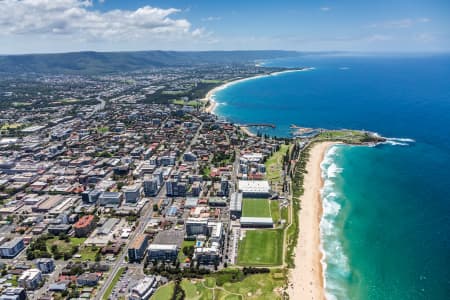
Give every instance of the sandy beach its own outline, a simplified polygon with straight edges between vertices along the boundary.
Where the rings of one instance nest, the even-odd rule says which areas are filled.
[[[315,144],[309,153],[310,157],[306,167],[307,172],[304,178],[304,193],[301,199],[301,209],[299,213],[299,234],[297,246],[295,253],[295,267],[291,272],[288,292],[291,299],[325,299],[323,276],[321,260],[322,254],[320,244],[320,222],[322,214],[322,203],[320,193],[323,183],[320,166],[329,147],[337,143],[329,142],[322,142],[324,143]]]

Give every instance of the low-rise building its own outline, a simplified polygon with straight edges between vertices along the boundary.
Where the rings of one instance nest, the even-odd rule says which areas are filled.
[[[55,269],[55,264],[53,259],[49,258],[41,258],[36,260],[36,266],[43,274],[47,274],[52,273]]]
[[[178,245],[170,244],[158,244],[152,243],[148,248],[148,252],[147,257],[149,261],[167,261],[174,262],[177,258],[179,250],[180,249],[176,246]]]
[[[242,205],[243,197],[242,193],[235,192],[231,194],[230,201],[230,216],[236,218],[240,218],[242,214]]]
[[[38,288],[40,285],[42,281],[42,272],[38,269],[29,269],[24,271],[20,277],[19,276],[18,282],[20,286],[26,289],[34,290]]]
[[[211,243],[213,244],[209,247],[201,247],[195,248],[194,255],[193,259],[197,261],[198,264],[203,265],[217,265],[220,261],[220,247],[218,243]]]
[[[71,230],[72,226],[68,224],[54,224],[56,225],[51,225],[47,228],[49,233],[53,235],[60,235],[61,233],[66,234]]]
[[[123,195],[119,192],[103,192],[99,197],[99,204],[103,206],[111,205],[115,206],[119,206],[121,204]]]
[[[86,273],[79,275],[76,280],[78,285],[83,286],[95,286],[97,285],[100,278],[99,274],[95,273]]]
[[[145,300],[149,299],[156,289],[158,283],[155,277],[153,276],[148,276],[141,280],[139,284],[132,288],[129,297],[130,300]]]
[[[241,217],[240,221],[241,227],[246,228],[273,228],[273,221],[271,217]]]
[[[20,287],[9,287],[4,290],[0,296],[0,300],[23,300],[27,299],[27,295],[25,289]]]
[[[195,236],[200,234],[203,235],[208,235],[208,222],[207,218],[188,218],[185,224],[186,226],[186,235],[189,236]]]
[[[140,184],[134,184],[134,185],[121,188],[124,194],[125,202],[130,203],[135,203],[139,201],[141,197],[141,189],[142,189]]]
[[[78,237],[86,237],[95,227],[95,223],[94,216],[92,215],[86,215],[79,219],[73,226],[73,227],[75,231],[75,235]]]
[[[85,191],[81,193],[82,199],[83,202],[88,203],[96,203],[98,200],[102,192],[94,189],[94,190]]]
[[[2,258],[12,258],[14,257],[23,250],[25,246],[24,243],[23,238],[19,237],[17,237],[13,239],[7,242],[6,242],[0,246],[0,254]]]
[[[244,198],[246,197],[253,198],[268,198],[270,195],[270,186],[268,181],[266,180],[239,180],[238,185],[239,191],[243,192],[242,193]]]

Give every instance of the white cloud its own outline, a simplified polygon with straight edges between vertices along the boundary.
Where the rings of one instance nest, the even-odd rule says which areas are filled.
[[[173,8],[164,9],[149,6],[145,6],[133,11],[129,10],[112,10],[104,12],[93,10],[92,1],[79,0],[4,0],[0,2],[0,36],[37,36],[51,37],[59,36],[72,37],[89,40],[98,40],[98,39],[115,41],[148,38],[155,38],[198,37],[202,36],[199,31],[191,28],[191,23],[187,19],[173,17],[181,10]]]
[[[326,12],[330,11],[332,9],[329,7],[321,7],[320,10]]]
[[[378,34],[374,34],[374,35],[367,37],[365,40],[369,42],[378,42],[389,41],[393,39],[393,37],[389,35]]]
[[[418,22],[423,23],[427,23],[431,21],[432,20],[426,17],[421,17],[423,18],[419,18],[418,21]]]
[[[210,16],[208,17],[200,19],[205,22],[218,21],[220,21],[222,18],[218,16]]]
[[[414,36],[414,40],[423,43],[428,43],[433,42],[437,39],[436,38],[433,34],[427,33],[420,33]]]
[[[395,20],[392,20],[380,23],[375,23],[370,25],[369,27],[372,28],[378,28],[395,29],[399,29],[410,28],[420,23],[427,23],[431,21],[431,19],[424,17],[416,19],[408,18],[407,18]]]

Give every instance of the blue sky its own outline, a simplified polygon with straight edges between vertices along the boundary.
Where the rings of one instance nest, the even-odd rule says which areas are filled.
[[[333,50],[383,52],[441,52],[450,50],[450,0],[378,0],[374,1],[354,0],[307,1],[231,0],[225,1],[203,0],[196,1],[174,0],[147,1],[143,0],[0,0],[0,54],[79,51],[84,50],[109,51],[138,50],[221,50],[280,49],[306,51],[329,51]]]

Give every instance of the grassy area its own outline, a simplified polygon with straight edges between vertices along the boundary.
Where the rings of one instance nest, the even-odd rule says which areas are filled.
[[[160,92],[165,95],[182,95],[186,93],[187,92],[183,90],[169,91],[171,90],[167,90]]]
[[[195,246],[195,241],[183,241],[182,245],[181,246],[180,250],[178,254],[178,260],[181,262],[185,262],[187,256],[184,255],[183,251],[182,251],[184,247]]]
[[[105,292],[105,293],[102,298],[104,300],[108,300],[114,288],[114,287],[120,279],[120,277],[125,271],[125,267],[121,267],[116,274]]]
[[[282,288],[285,283],[286,278],[275,279],[272,272],[267,274],[257,274],[248,276],[243,280],[239,282],[230,283],[226,283],[222,286],[226,291],[235,295],[235,297],[231,298],[224,298],[227,299],[241,299],[268,300],[283,299],[278,291]],[[236,298],[237,294],[241,296],[241,298]]]
[[[275,270],[274,273],[260,274],[245,276],[236,280],[228,280],[220,285],[214,281],[215,277],[228,274],[230,275],[237,272],[222,272],[219,274],[214,274],[214,279],[208,276],[204,281],[200,280],[191,280],[185,279],[180,283],[186,295],[186,300],[207,300],[211,299],[230,300],[253,300],[260,299],[265,300],[282,299],[280,292],[279,292],[285,283],[286,278],[285,271]]]
[[[70,252],[73,246],[80,246],[87,239],[85,238],[79,238],[71,237],[69,243],[64,240],[60,240],[59,237],[54,237],[52,238],[47,240],[46,243],[47,249],[50,254],[51,250],[51,245],[56,245],[60,253]]]
[[[273,220],[274,224],[276,224],[279,222],[280,218],[280,213],[279,202],[276,200],[271,200],[270,203],[270,208],[271,216]]]
[[[283,230],[246,230],[244,239],[239,243],[238,256],[238,265],[261,266],[269,266],[280,265],[282,264],[283,238]]]
[[[59,101],[62,103],[76,103],[80,101],[81,100],[79,100],[75,98],[66,98]]]
[[[213,299],[213,289],[212,289],[205,287],[204,282],[203,282],[199,280],[192,281],[187,279],[183,279],[181,283],[181,286],[185,292],[186,296],[185,300],[204,300]]]
[[[13,275],[11,279],[10,279],[5,282],[12,283],[10,284],[14,287],[17,287],[18,285],[18,280],[19,276],[17,275]]]
[[[243,203],[242,216],[249,217],[270,217],[270,209],[269,200],[267,199],[257,199],[245,198],[247,199],[243,199]]]
[[[174,291],[174,284],[175,283],[171,282],[168,284],[160,287],[150,299],[153,300],[164,300],[171,299]]]
[[[202,102],[195,100],[188,101],[180,100],[173,100],[172,104],[182,105],[195,106],[193,107],[200,106],[202,105]]]
[[[286,145],[282,144],[277,152],[273,153],[273,155],[267,159],[265,163],[266,169],[266,179],[273,182],[274,184],[274,181],[280,181],[281,179],[281,172],[283,164],[283,157],[286,153],[290,146],[291,145]]]
[[[34,103],[28,102],[13,102],[12,105],[16,107],[21,107],[30,106]]]
[[[220,80],[203,80],[200,82],[210,84],[218,84],[224,82]]]
[[[281,210],[281,219],[286,220],[287,223],[289,218],[289,217],[288,213],[289,215],[289,211],[287,207],[282,207]]]
[[[2,130],[17,129],[23,126],[23,124],[19,123],[9,123],[2,125],[0,129]]]
[[[96,254],[100,251],[100,248],[98,247],[97,247],[88,246],[80,248],[78,254],[82,256],[76,260],[85,261],[95,261]]]
[[[352,130],[333,130],[331,131],[326,131],[322,132],[314,138],[314,141],[323,141],[325,140],[340,141],[351,144],[358,144],[370,142],[378,142],[380,137],[374,136],[364,131]]]
[[[102,126],[104,127],[99,127],[97,130],[98,133],[107,133],[109,131],[109,127],[107,126]]]

